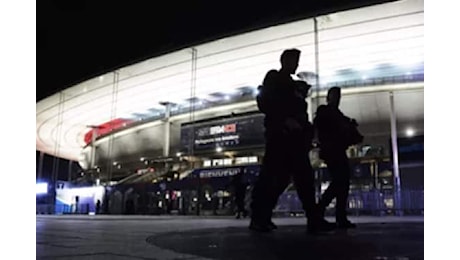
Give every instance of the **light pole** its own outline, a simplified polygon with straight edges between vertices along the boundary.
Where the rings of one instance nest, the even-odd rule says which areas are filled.
[[[172,103],[165,101],[166,102],[161,102],[159,103],[165,107],[165,116],[163,120],[164,124],[164,140],[163,155],[164,157],[168,157],[169,156],[170,144],[170,117],[171,107]]]
[[[92,129],[91,148],[91,155],[89,169],[93,169],[95,164],[95,158],[96,150],[95,152],[96,147],[95,143],[97,136],[98,133],[97,130],[100,129],[100,126],[91,125],[87,125],[87,127]]]
[[[401,188],[400,183],[399,160],[398,154],[397,131],[397,124],[395,108],[394,101],[394,93],[389,91],[390,105],[390,115],[391,137],[392,152],[393,166],[393,176],[394,182],[393,186],[394,196],[394,206],[396,215],[401,216],[403,212],[401,208]]]
[[[41,150],[40,152],[39,167],[38,171],[38,175],[37,179],[40,180],[42,178],[43,166],[44,154]]]

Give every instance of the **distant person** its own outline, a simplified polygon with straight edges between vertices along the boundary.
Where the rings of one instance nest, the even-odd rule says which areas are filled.
[[[245,208],[245,197],[246,193],[247,183],[244,182],[242,172],[240,172],[234,176],[233,177],[231,183],[232,188],[233,186],[235,205],[236,203],[236,218],[239,219],[242,217],[245,218],[248,214],[247,210]]]
[[[101,205],[101,201],[98,199],[96,203],[96,214],[100,214]]]
[[[217,192],[213,192],[211,197],[213,213],[214,216],[217,216],[218,214],[217,210],[219,209],[219,201],[218,192],[216,191]]]
[[[125,208],[126,214],[131,215],[135,213],[134,201],[130,198],[126,201],[126,205]]]
[[[336,199],[336,223],[339,228],[354,228],[357,226],[348,220],[346,211],[349,192],[350,180],[350,170],[349,161],[346,152],[349,146],[362,142],[363,136],[358,132],[356,120],[348,118],[339,110],[339,106],[341,97],[341,91],[339,87],[333,87],[329,89],[327,96],[327,105],[322,105],[318,107],[315,119],[314,124],[317,129],[320,146],[320,158],[324,160],[327,165],[328,171],[331,177],[331,183],[323,194],[319,203],[319,207],[322,215],[324,215],[326,208],[335,197]]]
[[[79,202],[79,196],[76,196],[75,199],[75,211],[77,214],[80,213]]]
[[[103,206],[103,212],[104,214],[108,214],[110,213],[109,210],[109,196],[107,192],[104,196],[104,203],[102,204]]]
[[[290,76],[296,72],[300,56],[300,51],[296,49],[284,50],[281,56],[281,70],[270,70],[266,75],[257,97],[257,104],[260,111],[265,114],[264,124],[265,128],[265,154],[260,173],[254,187],[252,195],[250,229],[255,231],[268,232],[277,227],[272,221],[272,211],[276,204],[278,199],[290,182],[292,177],[307,217],[307,231],[313,233],[332,230],[335,226],[321,219],[315,201],[315,194],[313,170],[309,160],[309,154],[313,133],[312,127],[308,120],[307,105],[305,99],[309,86],[304,82],[296,81]]]

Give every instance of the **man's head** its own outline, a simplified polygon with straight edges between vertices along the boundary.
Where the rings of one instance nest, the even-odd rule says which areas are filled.
[[[341,93],[341,89],[338,87],[333,87],[328,90],[327,98],[327,102],[328,104],[338,108],[340,103]]]
[[[288,49],[284,51],[283,50],[282,56],[281,54],[280,60],[282,68],[280,68],[290,74],[295,74],[296,71],[298,66],[301,51],[297,49]]]

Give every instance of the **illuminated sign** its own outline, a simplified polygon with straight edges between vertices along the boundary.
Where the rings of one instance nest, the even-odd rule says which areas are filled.
[[[204,170],[200,172],[200,178],[205,178],[224,177],[232,176],[236,175],[241,172],[241,168],[231,168],[229,169],[220,169]]]
[[[195,151],[213,150],[217,147],[227,148],[232,147],[257,146],[262,146],[264,143],[264,137],[263,114],[252,114],[238,117],[232,117],[204,122],[199,123],[182,125],[181,128],[181,142],[183,151],[186,152],[193,143]]]
[[[239,138],[239,136],[237,135],[232,135],[230,136],[225,136],[212,138],[202,139],[195,139],[195,144],[199,144],[197,145],[204,144],[215,143],[219,143],[223,141],[227,141],[238,140]]]
[[[208,126],[197,129],[197,136],[201,137],[206,136],[222,134],[229,133],[235,133],[237,128],[237,124],[235,123],[231,123],[233,124],[220,125],[212,126]]]

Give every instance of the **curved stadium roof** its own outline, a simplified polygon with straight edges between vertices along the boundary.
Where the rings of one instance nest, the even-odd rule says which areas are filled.
[[[89,125],[98,126],[115,119],[124,119],[130,121],[162,114],[165,109],[160,103],[166,101],[174,103],[177,111],[185,111],[192,101],[198,106],[205,102],[211,103],[218,99],[237,92],[257,88],[267,70],[279,68],[279,55],[285,48],[297,48],[303,51],[298,71],[315,72],[315,39],[313,19],[306,19],[214,41],[177,51],[158,57],[153,58],[83,82],[39,101],[36,105],[36,149],[60,157],[77,161],[83,147],[88,143],[84,136],[90,131]],[[358,79],[364,80],[368,78],[401,76],[409,73],[423,77],[423,57],[424,17],[423,0],[406,0],[367,7],[318,17],[319,27],[319,71],[321,87],[326,88],[329,83],[338,83]],[[196,50],[196,71],[192,70],[193,49]],[[191,99],[191,84],[195,84],[195,98]]]

